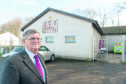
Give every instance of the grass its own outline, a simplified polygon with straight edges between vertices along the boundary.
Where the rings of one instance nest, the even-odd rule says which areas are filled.
[[[0,58],[2,55],[2,53],[0,53]]]
[[[126,62],[122,62],[122,59],[120,62],[122,65],[126,65]]]

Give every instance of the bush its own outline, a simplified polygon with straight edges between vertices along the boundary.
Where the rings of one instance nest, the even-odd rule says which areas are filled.
[[[2,55],[2,53],[0,53],[0,58]]]

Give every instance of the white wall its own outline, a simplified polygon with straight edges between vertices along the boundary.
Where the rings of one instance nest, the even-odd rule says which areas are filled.
[[[27,28],[27,29],[31,28],[35,29],[34,28],[40,31],[41,32],[41,36],[43,40],[41,41],[42,43],[40,44],[45,45],[52,50],[55,51],[56,55],[59,56],[76,57],[81,57],[88,58],[92,57],[92,32],[91,34],[92,28],[92,24],[89,22],[68,16],[58,13],[56,13],[52,11],[50,11],[38,20],[32,24],[32,25]],[[51,16],[51,20],[56,20],[57,18],[58,22],[58,32],[54,33],[42,33],[42,22],[44,21],[48,21],[50,16]],[[65,36],[67,36],[68,35],[74,35],[76,38],[76,42],[74,43],[65,43]],[[45,37],[48,36],[54,36],[54,43],[45,43]],[[93,35],[95,35],[94,33]]]
[[[63,15],[53,12],[50,12],[46,14],[43,18],[49,17],[51,14],[53,20],[54,19],[58,19],[58,32],[54,34],[53,32],[53,34],[49,34],[48,32],[48,35],[54,35],[55,37],[55,43],[53,44],[47,43],[43,43],[48,46],[52,49],[55,50],[56,54],[60,56],[62,55],[63,56],[72,56],[85,57],[89,57],[90,53],[89,55],[90,51],[90,38],[89,40],[90,34],[90,23],[86,22],[82,20],[77,19],[69,16]],[[67,36],[68,35],[75,35],[76,37],[76,43],[65,43],[65,36]],[[47,34],[43,34],[46,36]],[[52,48],[51,46],[52,44]]]
[[[92,51],[91,55],[92,57],[96,56],[98,52],[97,53],[97,49],[99,49],[99,41],[101,38],[101,36],[99,32],[94,28],[92,28],[92,36],[91,34],[92,42],[91,40],[92,44],[91,45],[93,46],[91,50]]]
[[[124,36],[126,41],[126,35],[103,35],[102,38],[103,39],[107,39],[108,41],[108,52],[114,52],[114,44],[117,42],[123,42],[123,36]],[[106,44],[105,46],[107,46]]]
[[[2,46],[9,45],[19,45],[19,38],[12,34],[8,32],[6,33],[0,34],[0,45],[4,45]]]

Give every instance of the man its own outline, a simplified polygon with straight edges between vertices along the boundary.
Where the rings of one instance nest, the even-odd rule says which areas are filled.
[[[37,52],[40,46],[40,36],[39,32],[38,32],[35,30],[31,29],[24,32],[22,40],[23,46],[24,44],[25,49],[24,51],[9,57],[4,63],[2,68],[1,73],[0,84],[47,84],[47,78],[45,66],[44,62],[44,58],[38,53]]]

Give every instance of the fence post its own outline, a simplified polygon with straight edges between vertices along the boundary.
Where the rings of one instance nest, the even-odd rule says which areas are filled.
[[[124,64],[125,60],[125,35],[123,35],[123,39],[122,46],[123,44],[122,51],[122,61]]]
[[[108,62],[108,52],[109,54],[108,49],[108,36],[107,34],[106,45],[106,62]]]
[[[95,46],[95,40],[93,35],[93,63],[95,58],[94,59],[95,52],[95,48],[94,50]]]
[[[9,53],[11,52],[12,46],[12,38],[10,38],[10,42]]]

